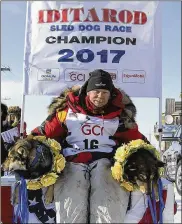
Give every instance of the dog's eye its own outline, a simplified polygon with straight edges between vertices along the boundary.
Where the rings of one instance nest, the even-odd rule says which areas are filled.
[[[13,161],[13,162],[19,160],[15,157],[9,157],[10,160]]]
[[[18,160],[16,161],[20,161],[22,160],[18,157],[16,156],[12,158],[14,161]]]

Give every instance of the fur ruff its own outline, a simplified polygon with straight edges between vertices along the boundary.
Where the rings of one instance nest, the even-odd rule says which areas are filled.
[[[21,108],[18,106],[10,106],[8,109],[8,113],[11,114],[21,114]]]
[[[51,115],[55,114],[55,113],[60,111],[64,109],[66,107],[66,103],[67,99],[66,100],[67,95],[71,92],[75,92],[73,93],[78,94],[80,89],[80,87],[78,86],[74,86],[71,88],[67,88],[65,91],[61,92],[59,96],[58,97],[54,97],[51,103],[48,107],[48,114]]]

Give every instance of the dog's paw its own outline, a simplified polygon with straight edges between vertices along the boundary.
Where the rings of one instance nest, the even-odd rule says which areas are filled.
[[[47,205],[53,202],[54,198],[54,187],[53,186],[49,186],[44,196],[44,201],[46,205]]]
[[[46,205],[47,205],[53,202],[54,198],[54,196],[50,194],[46,194],[44,200]]]

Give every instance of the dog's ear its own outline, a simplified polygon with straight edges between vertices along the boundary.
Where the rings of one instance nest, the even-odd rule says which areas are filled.
[[[14,147],[15,150],[21,157],[26,158],[27,158],[30,150],[31,150],[32,146],[31,141],[26,139],[19,139],[16,143]]]
[[[20,155],[22,156],[20,157],[27,158],[28,156],[28,151],[23,147],[21,147],[17,149],[17,153]]]

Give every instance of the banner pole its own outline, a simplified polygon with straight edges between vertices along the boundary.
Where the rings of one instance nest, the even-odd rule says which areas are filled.
[[[21,116],[20,131],[20,138],[23,138],[24,134],[24,118],[25,104],[25,96],[23,93],[22,97],[21,112]]]
[[[158,130],[159,136],[159,146],[160,154],[162,157],[162,149],[161,145],[162,141],[162,97],[160,97],[159,100],[159,126]]]
[[[25,97],[26,83],[25,74],[26,74],[25,72],[27,68],[26,69],[25,61],[26,55],[25,57],[26,53],[26,45],[27,29],[28,13],[28,3],[27,1],[26,10],[26,19],[25,34],[25,42],[24,51],[23,66],[23,80],[22,93],[22,97],[21,112],[21,116],[20,131],[20,138],[23,138],[24,134],[24,121],[25,105]]]

